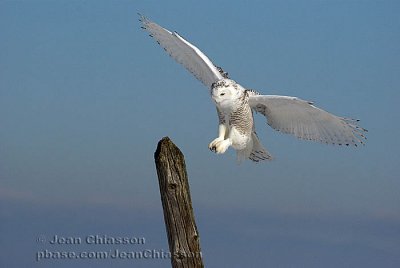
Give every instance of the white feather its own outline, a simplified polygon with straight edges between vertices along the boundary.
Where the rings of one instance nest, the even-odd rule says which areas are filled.
[[[295,97],[268,95],[254,95],[249,97],[249,104],[255,111],[263,114],[267,119],[268,124],[273,128],[284,133],[292,134],[301,139],[317,141],[330,144],[349,145],[353,145],[364,144],[363,140],[366,139],[363,133],[367,131],[356,124],[357,120],[343,118],[334,115],[314,106],[311,102],[305,101]]]
[[[216,67],[205,54],[201,52],[198,48],[187,41],[177,33],[168,30],[149,20],[145,17],[141,15],[140,21],[144,24],[142,28],[149,32],[152,37],[157,41],[174,60],[181,64],[208,88],[211,88],[212,83],[213,83],[223,78],[223,77]]]

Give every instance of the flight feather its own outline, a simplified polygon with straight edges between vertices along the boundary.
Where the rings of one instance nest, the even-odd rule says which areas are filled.
[[[224,78],[222,69],[215,66],[208,57],[197,48],[186,40],[176,32],[172,32],[151,21],[145,17],[140,15],[140,20],[142,24],[142,28],[149,32],[151,37],[153,37],[162,48],[176,61],[181,64],[209,89],[211,88],[212,83]]]
[[[269,125],[276,130],[293,135],[301,139],[310,140],[329,144],[348,145],[353,145],[364,144],[366,130],[357,125],[357,120],[339,117],[314,106],[311,102],[294,97],[267,95],[254,95],[249,97],[249,104],[253,110],[262,114],[266,117]]]

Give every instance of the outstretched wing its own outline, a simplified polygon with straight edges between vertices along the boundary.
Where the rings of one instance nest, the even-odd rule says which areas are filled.
[[[159,45],[161,45],[168,54],[179,63],[181,64],[195,76],[200,81],[209,88],[211,88],[212,83],[223,78],[223,72],[221,68],[218,69],[210,60],[210,59],[197,48],[175,32],[171,32],[168,30],[149,20],[145,17],[139,14],[142,25],[142,28],[149,32],[151,37],[155,39]]]
[[[336,116],[316,107],[310,102],[294,97],[267,95],[262,95],[250,94],[249,103],[252,109],[264,115],[267,119],[268,124],[273,128],[284,133],[292,134],[297,137],[302,139],[316,141],[329,144],[348,145],[353,145],[364,144],[366,130],[357,125],[358,120],[344,118]]]

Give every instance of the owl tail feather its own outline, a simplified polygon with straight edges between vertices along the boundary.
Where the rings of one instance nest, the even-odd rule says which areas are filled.
[[[237,150],[237,157],[238,163],[239,163],[245,159],[249,159],[255,162],[258,162],[267,160],[271,160],[273,159],[270,153],[263,147],[258,138],[257,134],[253,131],[252,136],[252,143],[253,141],[252,147],[244,149],[245,150]]]

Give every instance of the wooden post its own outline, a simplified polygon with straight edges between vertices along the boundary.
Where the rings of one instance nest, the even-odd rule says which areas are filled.
[[[156,151],[154,155],[159,183],[162,204],[167,233],[172,266],[174,268],[200,268],[204,267],[202,259],[198,232],[194,217],[185,163],[183,154],[179,149],[167,136],[159,141]]]

